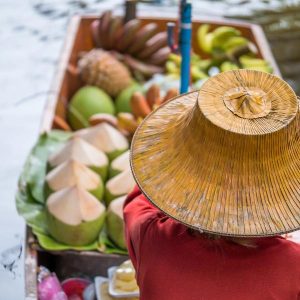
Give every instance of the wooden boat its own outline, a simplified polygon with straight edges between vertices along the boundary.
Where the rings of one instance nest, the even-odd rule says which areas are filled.
[[[119,264],[127,258],[126,256],[100,253],[96,252],[61,251],[51,252],[43,250],[38,244],[30,229],[27,226],[26,231],[25,264],[25,292],[27,300],[37,299],[37,271],[39,264],[48,267],[51,271],[56,272],[57,276],[61,279],[71,276],[95,276],[99,275],[106,276],[106,271],[108,267]],[[76,65],[79,52],[89,50],[94,47],[90,28],[90,24],[98,17],[94,16],[76,16],[71,19],[63,49],[51,90],[52,92],[47,102],[42,120],[41,128],[41,132],[49,131],[53,128],[58,128],[55,119],[56,115],[64,119],[66,118],[67,102],[79,87],[80,83],[77,77],[72,71]],[[258,50],[258,56],[268,61],[272,67],[275,75],[280,76],[280,72],[270,50],[268,43],[262,30],[259,26],[247,23],[227,20],[223,19],[201,19],[193,21],[193,48],[195,52],[204,55],[197,45],[195,36],[197,28],[204,23],[209,23],[214,28],[221,25],[225,25],[232,26],[240,30],[242,34],[256,45]],[[176,19],[166,18],[139,17],[143,24],[153,22],[157,23],[159,30],[164,32],[167,23]]]

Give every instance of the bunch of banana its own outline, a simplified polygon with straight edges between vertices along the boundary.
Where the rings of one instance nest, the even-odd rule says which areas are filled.
[[[163,67],[167,59],[170,52],[169,48],[167,45],[167,32],[158,32],[158,26],[154,23],[150,23],[143,25],[141,21],[137,19],[133,19],[125,23],[121,17],[112,15],[111,11],[105,11],[100,17],[91,24],[91,28],[95,45],[106,50],[111,50],[116,57],[124,62],[132,71],[134,75],[146,78],[150,77],[154,74],[163,72]]]
[[[256,58],[248,55],[244,55],[240,57],[239,60],[242,66],[242,68],[260,71],[271,73],[273,72],[273,70],[269,63],[263,59],[259,58]]]
[[[222,26],[218,27],[212,31],[210,31],[210,25],[204,24],[198,28],[197,34],[198,44],[201,49],[212,56],[213,64],[219,66],[221,72],[243,68],[263,71],[271,73],[272,69],[269,64],[269,63],[262,59],[256,58],[257,52],[256,46],[246,38],[242,36],[240,31],[235,28],[228,26]]]
[[[210,32],[210,24],[202,24],[198,29],[197,34],[198,44],[201,49],[205,52],[210,54],[217,55],[221,53],[230,53],[234,52],[239,48],[249,48],[248,51],[255,50],[254,46],[249,40],[242,36],[240,31],[235,28],[228,26],[221,26]]]
[[[243,68],[241,69],[247,69],[261,71],[269,73],[273,72],[272,68],[268,62],[262,59],[247,55],[242,55],[244,56],[239,57],[239,65],[236,64],[229,61],[226,61],[221,64],[220,69],[222,72],[232,70]]]
[[[233,27],[227,26],[220,26],[210,32],[210,25],[204,24],[198,28],[197,35],[198,44],[201,49],[205,52],[211,55],[215,65],[220,65],[225,61],[229,61],[235,64],[240,68],[242,67],[239,61],[239,57],[246,54],[257,54],[258,50],[254,44],[246,38],[242,36],[240,31]],[[227,63],[224,65],[228,67]]]
[[[202,59],[196,54],[192,54],[191,59],[191,78],[193,82],[195,82],[208,78],[208,73],[207,73],[209,69],[212,65],[212,61],[209,59]],[[167,74],[171,75],[175,78],[179,78],[180,74],[181,56],[173,53],[171,53],[166,63],[165,69],[166,69]]]

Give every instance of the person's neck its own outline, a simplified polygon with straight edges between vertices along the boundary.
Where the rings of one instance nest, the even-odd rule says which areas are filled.
[[[255,238],[234,237],[223,236],[215,234],[203,233],[200,232],[190,228],[192,235],[197,236],[204,238],[203,237],[209,240],[225,240],[233,243],[239,245],[249,248],[256,248],[257,246],[257,242],[256,244],[257,239]]]

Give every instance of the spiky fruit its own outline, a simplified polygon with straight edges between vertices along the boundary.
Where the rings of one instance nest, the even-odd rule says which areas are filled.
[[[79,72],[83,81],[88,84],[97,86],[107,92],[110,96],[114,97],[118,95],[122,90],[126,88],[132,83],[132,79],[130,74],[128,70],[125,65],[124,65],[107,52],[99,49],[93,49],[87,53],[79,60],[78,65]]]
[[[90,143],[99,149],[106,153],[110,160],[112,160],[127,150],[129,146],[127,139],[122,135],[122,133],[110,125],[106,123],[101,123],[101,124],[94,126],[90,128],[80,130],[75,133],[75,136],[79,137]]]
[[[114,199],[123,195],[127,195],[130,191],[131,192],[135,185],[136,184],[132,174],[131,169],[127,169],[116,176],[107,181],[105,189],[105,194],[104,198],[107,205]]]
[[[95,197],[81,187],[79,186],[73,186],[54,193],[48,198],[46,205],[48,214],[47,221],[48,229],[53,238],[62,243],[74,246],[80,246],[87,245],[95,241],[98,237],[104,222],[105,216],[105,208],[103,204],[98,201]]]
[[[105,113],[113,115],[115,112],[115,110],[113,102],[109,95],[102,90],[96,87],[90,86],[86,86],[79,89],[72,98],[69,104],[67,114],[67,118],[72,128],[76,130],[90,126],[89,125],[89,118],[93,115],[99,113]]]
[[[126,246],[124,234],[124,226],[123,209],[124,203],[126,199],[126,196],[122,196],[118,198],[117,198],[111,202],[108,208],[107,213],[106,222],[107,228],[107,232],[110,239],[119,247],[126,250]]]
[[[97,199],[102,200],[104,189],[102,180],[100,176],[89,168],[83,164],[72,159],[61,164],[49,172],[46,177],[46,194],[50,194],[59,190],[76,185],[80,185],[84,189],[88,191],[96,197]]]
[[[130,151],[128,150],[113,160],[110,165],[109,172],[109,177],[111,178],[128,169],[130,169],[130,160],[129,162]]]
[[[65,162],[70,159],[75,160],[89,167],[101,176],[102,179],[105,180],[107,176],[108,166],[108,160],[107,156],[103,152],[84,140],[77,137],[73,137],[65,143],[58,151],[54,153],[49,157],[48,162],[51,168],[55,167]]]

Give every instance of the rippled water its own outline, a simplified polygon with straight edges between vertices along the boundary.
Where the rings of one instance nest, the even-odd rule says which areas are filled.
[[[62,44],[68,20],[70,16],[77,12],[94,12],[101,8],[105,1],[40,1],[17,0],[0,0],[0,7],[0,100],[0,155],[0,238],[0,299],[9,300],[23,299],[24,295],[22,245],[24,241],[24,222],[16,213],[14,201],[14,196],[18,177],[27,154],[35,141],[39,130],[40,120]],[[111,5],[118,5],[118,1],[106,1]]]
[[[45,1],[37,0],[0,0],[0,121],[0,213],[0,299],[9,300],[23,299],[24,295],[22,245],[24,241],[24,222],[16,213],[14,201],[14,197],[18,176],[27,155],[38,135],[40,120],[51,82],[64,37],[67,24],[69,17],[76,13],[96,13],[109,7],[113,7],[118,10],[122,10],[121,0],[102,1],[98,0],[49,0]],[[169,0],[158,10],[142,5],[140,9],[175,14],[178,9],[174,6],[170,8],[170,2],[175,4],[176,0]],[[201,11],[201,1],[193,1],[195,8]],[[219,6],[215,13],[221,14],[223,6]],[[199,16],[198,12],[193,12]]]
[[[26,157],[38,135],[40,120],[49,89],[65,34],[69,18],[76,13],[97,13],[107,8],[122,9],[123,1],[117,0],[104,1],[94,0],[85,1],[81,0],[49,0],[45,1],[31,0],[0,0],[0,9],[0,116],[0,213],[0,299],[9,300],[23,299],[24,294],[22,245],[24,241],[24,232],[25,228],[23,220],[17,214],[15,209],[14,198],[18,177]]]

